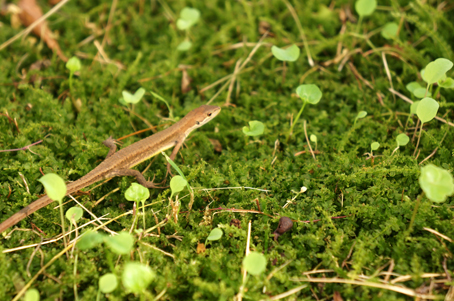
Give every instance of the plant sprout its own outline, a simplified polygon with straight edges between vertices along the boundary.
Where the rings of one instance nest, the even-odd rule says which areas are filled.
[[[73,226],[74,224],[76,233],[75,238],[77,241],[78,235],[77,222],[83,215],[83,210],[79,207],[72,207],[66,211],[65,217],[69,220],[70,226],[69,233],[72,229],[72,224]],[[77,285],[76,279],[77,275],[77,271],[78,253],[76,253],[74,263],[74,267],[73,271],[74,281],[73,287],[75,296],[75,299],[78,300]],[[73,247],[72,252],[75,251]],[[73,253],[70,254],[73,255]]]
[[[78,113],[79,112],[81,111],[81,103],[77,101],[74,97],[73,89],[72,80],[74,73],[80,70],[81,68],[81,64],[80,60],[76,57],[73,57],[68,60],[66,64],[66,68],[70,71],[69,80],[70,92],[73,105]]]
[[[242,128],[244,134],[248,136],[258,136],[263,134],[265,129],[265,125],[262,122],[258,121],[249,121],[249,128],[248,126],[244,126],[243,129]]]
[[[440,58],[431,62],[427,65],[425,69],[421,70],[421,75],[423,79],[427,84],[426,91],[430,90],[435,82],[438,86],[434,94],[435,98],[438,94],[441,87],[446,87],[450,88],[450,87],[454,86],[454,80],[446,76],[446,72],[450,70],[453,66],[453,63],[449,60],[444,58]]]
[[[285,82],[286,66],[286,62],[293,62],[297,60],[299,58],[300,54],[300,48],[294,44],[289,47],[285,49],[284,48],[280,48],[274,45],[271,47],[271,51],[274,57],[283,62],[283,83]]]
[[[386,39],[393,39],[397,37],[399,27],[397,23],[393,22],[388,22],[390,23],[386,23],[384,27],[383,27],[381,31],[381,35]]]
[[[438,111],[439,105],[434,99],[428,97],[423,99],[422,99],[420,103],[418,104],[416,109],[416,113],[418,117],[421,122],[420,131],[418,138],[417,144],[413,155],[415,156],[416,153],[418,148],[424,123],[426,123],[432,120],[436,115]]]
[[[156,276],[156,274],[150,267],[137,262],[130,262],[125,265],[124,270],[122,274],[122,282],[124,287],[135,294],[147,294],[146,289],[148,286]]]
[[[424,193],[427,196],[427,198],[433,202],[440,203],[445,202],[448,196],[452,196],[454,193],[454,179],[450,172],[442,168],[436,166],[432,164],[428,164],[428,165],[421,168],[421,173],[419,179],[419,183],[423,192],[423,193],[418,196],[408,230],[409,234],[412,230],[412,228],[421,199]]]
[[[313,134],[311,134],[310,137],[310,141],[315,143],[315,150],[317,150],[317,141],[318,143],[317,138],[317,136]]]
[[[354,126],[355,126],[358,119],[361,119],[366,117],[367,116],[367,112],[365,111],[362,111],[358,112],[358,113],[354,121]]]
[[[255,252],[253,251],[248,254],[243,260],[243,268],[249,273],[256,276],[259,275],[265,271],[267,263],[266,260],[265,256],[261,253]]]
[[[357,0],[355,4],[355,9],[359,17],[357,28],[357,32],[360,32],[360,30],[362,22],[363,17],[368,16],[370,16],[375,10],[377,5],[377,1],[375,0]]]
[[[405,133],[400,133],[396,138],[397,146],[393,151],[391,155],[392,155],[398,150],[400,146],[404,146],[407,145],[410,139],[409,138]]]
[[[141,203],[142,203],[143,215],[143,229],[147,228],[146,227],[146,223],[145,218],[146,220],[145,207],[145,202],[150,196],[150,194],[149,189],[137,183],[132,183],[130,187],[126,190],[125,194],[125,198],[129,201],[133,201],[136,202],[137,206]]]
[[[64,237],[65,237],[65,224],[63,214],[63,199],[66,194],[67,190],[66,185],[64,181],[61,177],[56,174],[52,173],[48,173],[39,179],[38,181],[42,183],[49,198],[54,201],[58,201],[60,206],[60,214],[62,225],[61,224],[62,229],[62,233]],[[64,244],[66,249],[66,238],[64,239]]]
[[[223,233],[224,232],[220,229],[218,228],[214,228],[210,233],[205,242],[205,246],[207,243],[207,241],[213,241],[218,240],[222,237]]]
[[[120,232],[118,235],[106,237],[104,240],[105,244],[115,253],[120,255],[124,255],[130,253],[133,247],[134,243],[134,239],[132,235],[130,233],[126,232]]]
[[[177,20],[176,25],[179,30],[183,30],[186,31],[186,36],[185,40],[178,45],[177,48],[178,51],[185,51],[189,50],[192,46],[192,42],[188,39],[189,30],[193,25],[197,23],[200,17],[200,12],[198,9],[187,7],[186,7],[181,10],[180,14],[180,18]]]
[[[140,88],[133,94],[125,90],[122,91],[122,94],[123,98],[119,99],[119,102],[125,105],[130,104],[137,104],[143,97],[146,91],[144,88]]]
[[[317,85],[311,84],[307,84],[305,85],[301,85],[297,87],[296,92],[298,96],[302,99],[303,103],[303,104],[292,125],[290,129],[289,135],[289,139],[292,134],[293,130],[293,128],[299,119],[303,111],[306,104],[308,103],[313,104],[317,104],[320,100],[322,96],[322,92],[320,90]]]
[[[182,177],[178,175],[173,177],[172,178],[170,182],[171,194],[171,198],[176,194],[182,191],[187,185],[188,184],[186,180]]]

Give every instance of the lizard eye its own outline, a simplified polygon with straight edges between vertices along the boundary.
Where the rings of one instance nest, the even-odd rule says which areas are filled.
[[[209,118],[212,114],[213,113],[211,113],[206,114],[208,115]]]

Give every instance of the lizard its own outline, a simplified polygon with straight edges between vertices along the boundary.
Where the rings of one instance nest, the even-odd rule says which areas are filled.
[[[131,176],[135,177],[138,183],[148,188],[160,188],[151,181],[147,181],[143,175],[137,170],[131,168],[144,161],[168,149],[174,147],[170,157],[173,161],[186,138],[192,131],[208,122],[218,115],[221,110],[219,106],[203,105],[191,111],[183,118],[168,128],[143,139],[117,151],[116,141],[110,137],[102,143],[110,149],[105,159],[97,166],[83,177],[67,185],[67,189],[66,196],[99,181],[112,178],[118,176]],[[10,217],[0,224],[0,233],[13,226],[29,215],[53,202],[54,201],[46,195],[33,202]],[[170,173],[170,164],[167,164],[167,173]]]

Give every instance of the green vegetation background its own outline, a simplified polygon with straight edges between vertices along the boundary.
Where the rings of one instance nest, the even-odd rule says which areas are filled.
[[[149,264],[159,275],[148,289],[155,295],[167,288],[164,300],[231,300],[242,283],[241,265],[246,246],[247,222],[252,220],[251,249],[265,253],[268,263],[265,275],[248,277],[246,298],[256,300],[285,292],[302,284],[291,280],[312,269],[329,269],[333,271],[313,276],[352,278],[365,274],[377,282],[379,274],[393,261],[395,275],[411,275],[405,285],[413,289],[429,287],[431,279],[422,279],[422,273],[444,273],[443,262],[452,271],[454,245],[424,230],[428,226],[454,239],[452,199],[436,206],[423,197],[411,236],[405,235],[417,196],[421,193],[418,181],[420,162],[438,148],[436,154],[427,161],[453,172],[453,129],[435,120],[425,126],[418,159],[412,156],[416,142],[411,142],[391,157],[397,135],[403,131],[410,105],[392,94],[382,58],[383,47],[389,47],[386,57],[395,90],[411,98],[404,85],[419,78],[419,70],[439,56],[453,60],[454,10],[451,4],[437,10],[438,1],[380,1],[379,10],[363,20],[362,31],[369,33],[392,21],[403,24],[397,40],[385,40],[377,31],[370,39],[377,49],[365,55],[371,48],[363,39],[350,35],[357,30],[352,1],[291,1],[307,36],[311,52],[317,65],[335,58],[339,43],[349,51],[360,49],[339,72],[339,63],[311,70],[295,22],[283,1],[124,1],[118,2],[104,49],[111,61],[121,63],[125,69],[119,69],[116,64],[102,64],[92,59],[98,51],[93,43],[78,44],[92,34],[101,43],[112,1],[70,1],[49,19],[49,27],[58,34],[58,41],[65,55],[81,57],[83,68],[74,81],[75,96],[82,100],[82,112],[76,115],[67,94],[69,87],[66,65],[40,41],[31,45],[29,38],[16,42],[0,52],[0,113],[7,113],[17,121],[19,131],[4,115],[0,115],[0,149],[19,148],[44,138],[42,143],[27,151],[0,153],[0,221],[37,199],[44,189],[37,179],[44,173],[55,172],[70,182],[84,176],[103,159],[108,150],[100,143],[111,135],[118,138],[147,127],[140,119],[126,112],[118,101],[123,90],[135,91],[139,87],[154,91],[169,100],[176,116],[181,117],[190,110],[208,101],[218,90],[220,85],[201,94],[200,89],[233,72],[238,59],[245,59],[252,50],[250,46],[213,53],[217,50],[245,41],[255,44],[260,38],[259,21],[270,23],[274,37],[267,37],[248,65],[252,69],[238,76],[240,90],[232,92],[232,107],[224,107],[218,117],[191,135],[176,160],[193,186],[206,188],[248,186],[273,191],[269,193],[250,190],[221,190],[208,193],[198,190],[189,223],[182,214],[178,223],[168,222],[159,237],[146,237],[145,241],[174,255],[175,259],[140,245],[134,258]],[[64,247],[61,242],[41,247],[29,263],[34,248],[0,255],[0,300],[8,300],[47,262]],[[412,300],[393,291],[330,283],[323,285],[311,284],[296,294],[298,300],[317,298],[329,300],[337,290],[345,300]],[[111,271],[106,259],[108,250],[103,246],[80,254],[77,277],[79,296],[85,300],[94,300],[99,276]],[[73,263],[62,256],[47,271],[34,285],[45,301],[63,295],[65,300],[73,299]],[[121,188],[92,210],[98,216],[114,217],[133,207],[122,196],[134,178],[116,178],[80,198],[86,207],[116,188]],[[186,35],[177,29],[161,3],[166,3],[176,19],[183,6],[195,7],[201,11],[201,20],[189,32],[193,46],[188,52],[177,52],[176,47]],[[286,216],[299,221],[322,219],[316,223],[295,222],[293,230],[281,236],[277,244],[271,238],[279,220],[256,214],[206,211],[206,208],[238,208],[256,210],[256,197],[265,212],[274,216]],[[286,138],[292,118],[302,105],[294,90],[301,83],[318,85],[324,94],[319,104],[307,106],[288,143]],[[60,233],[59,212],[48,205],[17,225],[23,229],[32,229],[31,222],[51,237]],[[154,125],[169,124],[162,117],[169,116],[165,105],[148,95],[133,110]],[[286,81],[282,83],[282,63],[271,57],[270,45],[284,46],[297,42],[303,52],[297,62],[287,64]],[[40,242],[41,238],[35,231],[15,231],[10,238],[0,240],[0,250]],[[168,190],[151,190],[151,201],[164,200],[153,208],[161,222],[169,211]],[[317,162],[307,153],[296,157],[294,153],[307,149],[302,119],[307,120],[307,132],[318,136]],[[224,238],[210,244],[204,254],[196,254],[197,242],[204,242],[211,229],[223,224]],[[252,119],[266,124],[266,133],[256,139],[245,137],[241,129]],[[453,90],[442,90],[439,115],[452,121]],[[8,15],[0,17],[0,41],[6,41],[21,29],[12,29]],[[160,180],[165,176],[165,160],[160,155],[145,175]],[[182,94],[180,64],[189,65],[192,91]],[[364,155],[374,140],[380,143],[373,166]],[[129,216],[112,225],[113,230],[129,229],[133,219]],[[352,15],[345,21],[346,33],[340,34],[342,23],[339,16],[341,8],[350,10]],[[111,296],[112,300],[135,299],[118,288]],[[309,189],[287,207],[283,207],[303,185]],[[30,70],[32,63],[48,59],[50,64],[40,70]],[[292,261],[267,281],[266,275],[288,261]],[[362,109],[369,113],[353,127],[354,118]],[[435,284],[432,294],[446,294],[446,287]],[[370,88],[354,75],[352,66],[371,84]],[[222,152],[216,152],[209,139],[220,140]],[[227,95],[223,91],[213,104],[223,105]],[[241,220],[241,230],[228,225],[233,218]],[[128,145],[148,135],[144,133],[124,141]],[[150,210],[147,215],[148,227],[155,224]],[[183,241],[165,237],[177,232]],[[280,141],[275,160],[273,155],[276,140]],[[413,128],[417,120],[413,116],[409,126]],[[135,167],[143,171],[148,162]],[[334,221],[331,216],[348,215]],[[47,12],[47,3],[40,2]],[[116,268],[120,270],[125,257]],[[182,210],[186,210],[186,197]]]

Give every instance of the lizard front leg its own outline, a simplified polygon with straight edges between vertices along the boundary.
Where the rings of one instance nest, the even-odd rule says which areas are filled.
[[[109,138],[102,142],[105,146],[109,148],[109,151],[105,159],[109,158],[111,156],[115,153],[117,149],[117,145],[119,142],[111,136]]]
[[[157,186],[153,181],[147,181],[143,175],[137,170],[129,169],[126,168],[122,169],[115,169],[111,171],[107,176],[106,174],[106,178],[109,178],[119,176],[131,176],[135,177],[138,183],[145,187],[150,188],[161,188],[159,189],[166,188],[166,187]]]

